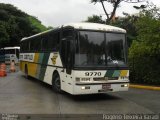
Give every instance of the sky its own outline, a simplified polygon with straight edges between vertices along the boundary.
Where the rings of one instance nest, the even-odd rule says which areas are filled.
[[[37,17],[45,26],[50,26],[54,27],[67,23],[77,22],[81,22],[86,20],[88,16],[97,15],[101,15],[104,19],[105,17],[104,12],[100,3],[94,4],[90,2],[92,0],[0,0],[0,3],[7,3],[11,4],[15,6],[19,9],[25,12],[30,15]],[[119,5],[121,6],[117,9],[116,16],[122,16],[122,13],[125,12],[131,14],[137,13],[138,11],[133,8],[134,5],[139,6],[143,3],[140,3],[136,4],[130,3],[130,4],[123,2]],[[152,2],[159,7],[160,7],[160,0],[150,0],[148,1]],[[112,9],[112,5],[109,5],[105,3],[106,8],[109,13]]]

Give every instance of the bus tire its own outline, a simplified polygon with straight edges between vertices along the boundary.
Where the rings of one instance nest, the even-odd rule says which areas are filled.
[[[29,79],[27,78],[29,78],[28,73],[28,68],[26,64],[25,67],[25,73],[24,71],[25,75],[25,78]]]
[[[58,93],[62,93],[61,86],[60,78],[58,74],[59,73],[54,73],[52,79],[52,87],[54,91]]]

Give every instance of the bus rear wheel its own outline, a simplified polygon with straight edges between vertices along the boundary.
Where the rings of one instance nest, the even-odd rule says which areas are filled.
[[[60,78],[58,74],[57,73],[53,75],[52,82],[52,87],[54,91],[58,93],[62,93],[61,87]]]

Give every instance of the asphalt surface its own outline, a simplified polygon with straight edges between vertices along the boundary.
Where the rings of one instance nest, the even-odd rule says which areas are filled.
[[[52,114],[64,116],[64,118],[70,118],[64,115],[75,114],[79,116],[87,115],[104,114],[160,114],[160,92],[158,91],[147,90],[130,88],[128,92],[120,92],[103,94],[85,95],[72,96],[72,95],[66,93],[60,94],[56,93],[52,90],[51,86],[32,78],[28,79],[24,77],[23,73],[19,72],[14,73],[8,73],[7,77],[0,78],[0,113],[21,114],[40,114],[38,115]],[[102,116],[97,116],[102,118]]]

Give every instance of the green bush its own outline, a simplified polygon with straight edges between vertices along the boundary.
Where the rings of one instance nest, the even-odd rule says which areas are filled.
[[[145,11],[147,10],[142,11],[138,20],[136,23],[136,28],[138,36],[137,37],[132,44],[129,50],[129,60],[130,74],[130,78],[131,82],[136,83],[147,84],[151,84],[160,85],[160,17],[158,13],[159,9],[155,8],[154,8],[150,10]]]
[[[143,45],[143,48],[142,45],[137,43],[133,43],[131,48],[130,49],[129,59],[130,75],[130,79],[132,83],[150,84],[160,85],[160,55],[152,55],[152,57],[146,49],[145,53],[143,50],[145,49]],[[134,45],[137,44],[139,45]]]

